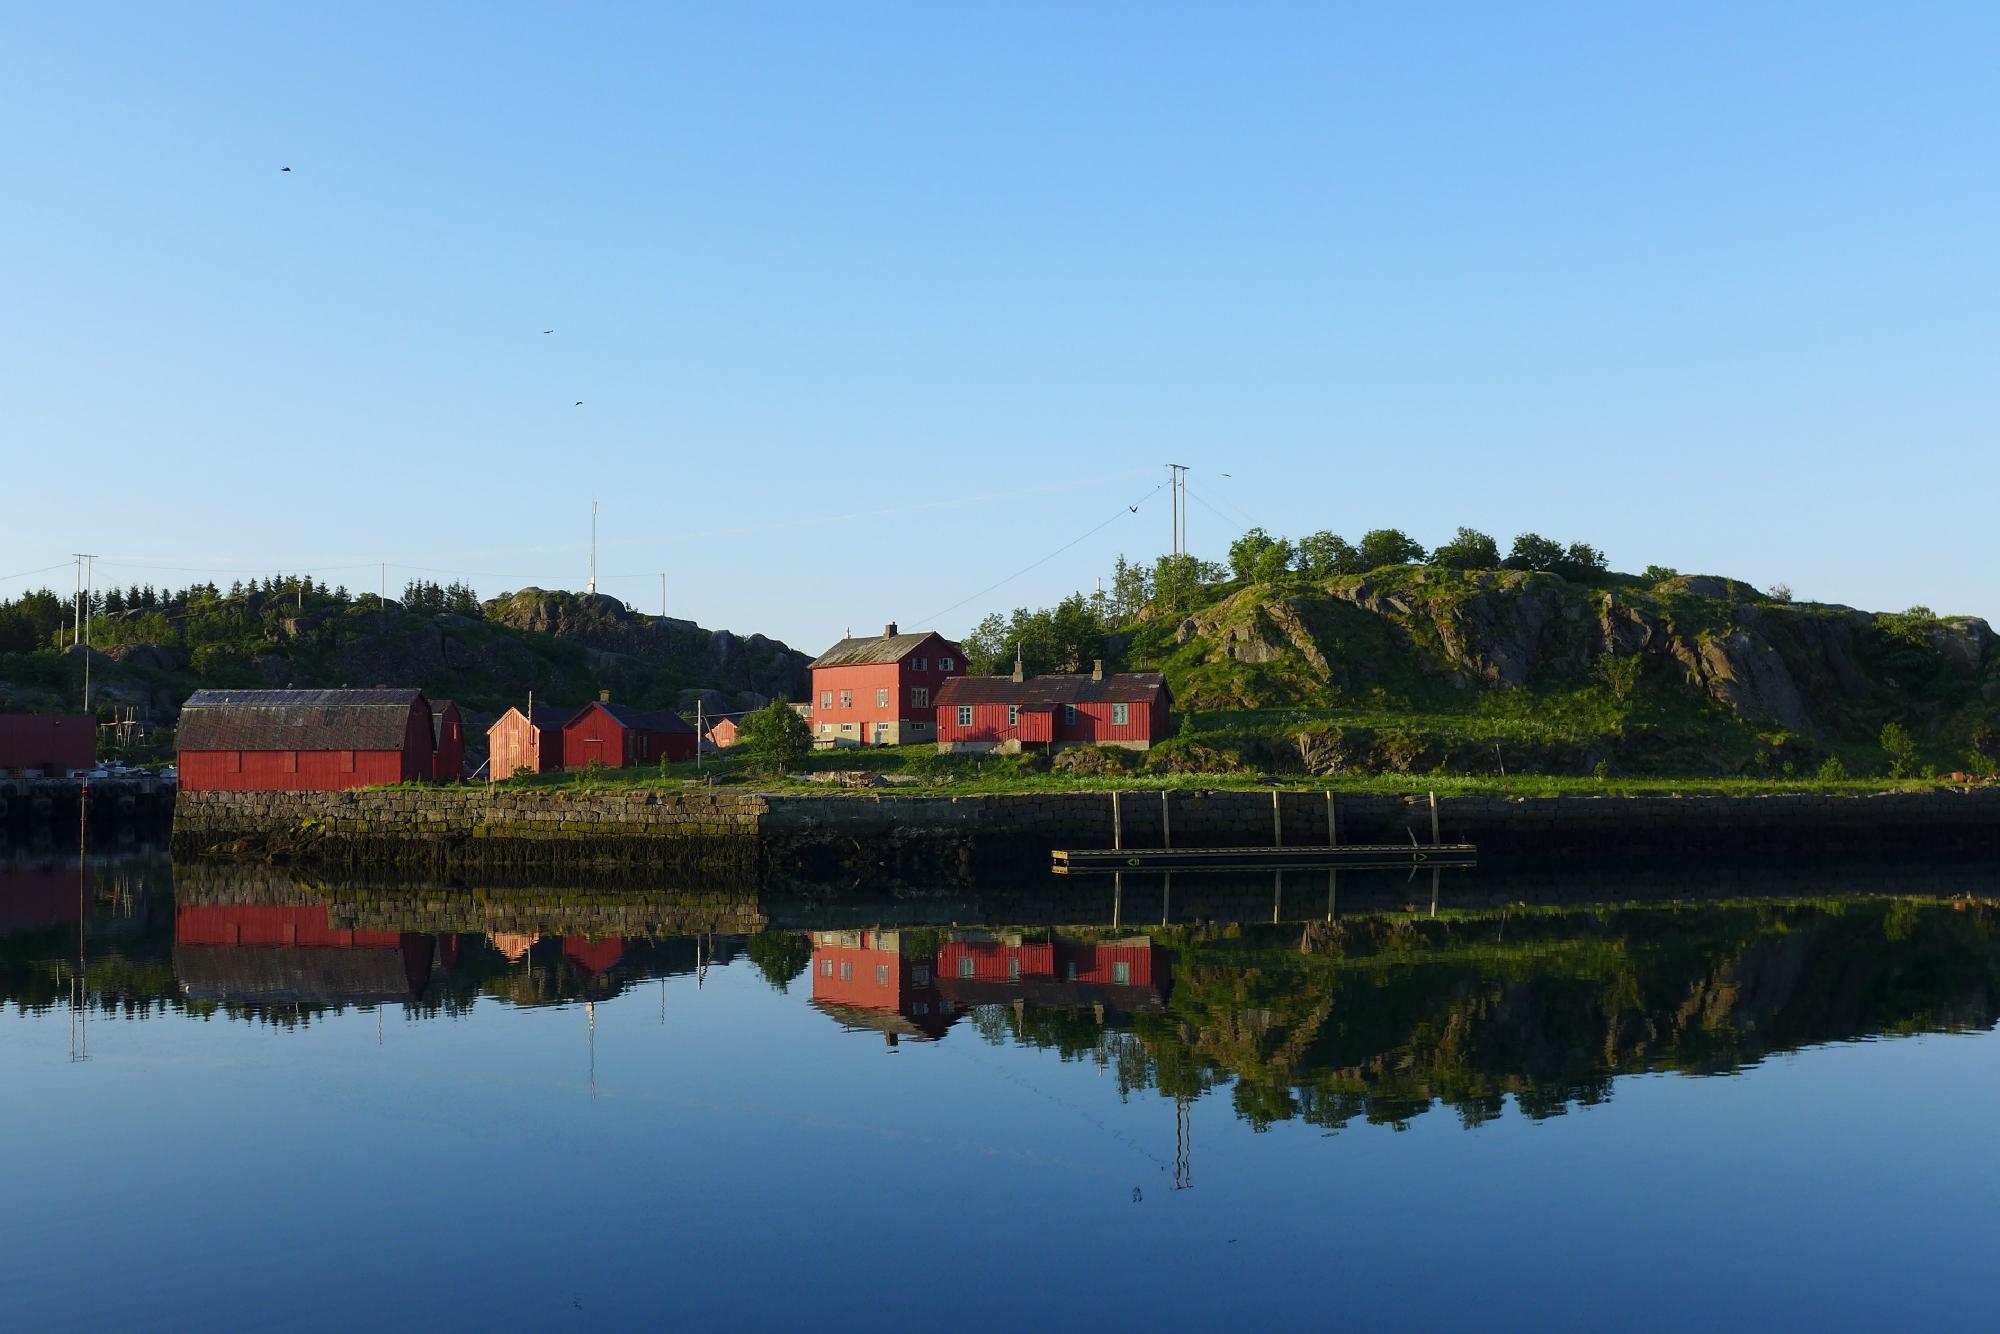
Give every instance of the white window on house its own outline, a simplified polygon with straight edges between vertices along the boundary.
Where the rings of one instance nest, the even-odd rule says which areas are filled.
[[[928,659],[924,657],[915,657],[910,660],[911,670],[921,672],[928,670]]]
[[[962,956],[958,962],[958,976],[962,979],[973,979],[975,968],[975,960],[970,956]]]
[[[833,976],[833,960],[823,960],[821,963],[821,974],[824,978]]]
[[[876,706],[879,708],[885,708],[889,706],[890,698],[890,690],[886,688],[878,688],[876,692]]]
[[[820,707],[823,709],[831,709],[833,702],[833,696],[831,691],[822,691],[820,695]]]
[[[928,966],[919,964],[912,967],[911,974],[912,985],[920,987],[929,985],[930,979],[930,970]]]
[[[843,981],[852,981],[853,977],[853,970],[852,963],[847,961],[842,961],[840,965],[840,979]]]
[[[1077,707],[1073,704],[1066,704],[1064,707],[1064,720],[1066,725],[1074,726],[1077,721]]]
[[[1129,985],[1131,981],[1131,966],[1129,962],[1120,961],[1113,964],[1113,981],[1115,985]]]
[[[930,690],[925,687],[913,687],[910,692],[911,698],[911,707],[916,708],[924,708],[930,706]]]
[[[833,730],[833,725],[829,723],[822,723],[820,726],[820,732],[823,734],[831,734]]]
[[[887,965],[876,965],[876,982],[878,986],[888,987],[890,980],[890,971]]]
[[[852,708],[853,704],[853,692],[850,690],[843,690],[839,692],[839,707],[844,710]]]
[[[957,710],[957,722],[959,727],[971,727],[973,722],[973,709],[969,706],[959,706]]]
[[[955,660],[951,657],[941,657],[938,664],[939,670],[947,673],[955,670]]]
[[[1129,705],[1124,703],[1114,703],[1112,707],[1112,723],[1119,726],[1126,725],[1129,720]]]
[[[1018,725],[1019,717],[1019,707],[1016,705],[1008,705],[1008,725],[1011,727]]]
[[[1021,975],[1021,965],[1018,956],[1009,958],[1009,977],[1013,980],[1018,980]]]

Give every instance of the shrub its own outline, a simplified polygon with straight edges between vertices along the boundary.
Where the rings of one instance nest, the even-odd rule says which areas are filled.
[[[1816,774],[1817,781],[1824,783],[1835,783],[1847,781],[1850,775],[1843,762],[1836,756],[1829,756],[1819,767]]]
[[[744,716],[739,723],[736,745],[761,764],[781,770],[796,769],[812,751],[812,736],[810,725],[785,700],[779,699]]]
[[[1657,564],[1650,564],[1642,571],[1641,578],[1649,584],[1656,584],[1680,577],[1680,573],[1677,569]]]
[[[1137,764],[1134,753],[1124,748],[1092,745],[1072,747],[1061,750],[1054,755],[1050,765],[1053,770],[1079,776],[1115,776],[1130,772]]]
[[[1430,563],[1438,567],[1457,569],[1494,569],[1500,566],[1500,554],[1496,542],[1491,536],[1467,527],[1458,527],[1455,538],[1431,551]]]
[[[1879,736],[1879,743],[1889,758],[1889,776],[1897,778],[1910,776],[1916,773],[1918,764],[1918,749],[1914,738],[1904,726],[1895,721],[1884,724]]]
[[[1788,604],[1793,601],[1793,593],[1791,588],[1787,583],[1779,582],[1771,585],[1768,596],[1774,602]]]
[[[1643,659],[1635,655],[1623,656],[1606,652],[1596,662],[1595,673],[1612,692],[1615,698],[1621,701],[1629,700],[1636,692],[1642,676]]]

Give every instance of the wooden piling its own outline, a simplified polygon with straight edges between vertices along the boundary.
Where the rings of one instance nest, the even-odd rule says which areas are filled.
[[[1274,788],[1271,793],[1274,828],[1274,847],[1283,847],[1282,818],[1280,803],[1280,793],[1278,789]]]
[[[1122,811],[1119,790],[1114,788],[1111,792],[1111,800],[1113,824],[1114,850],[1122,850],[1123,846],[1122,835]]]

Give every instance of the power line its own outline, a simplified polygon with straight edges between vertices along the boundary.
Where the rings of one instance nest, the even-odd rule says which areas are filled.
[[[1156,494],[1166,488],[1167,483],[1161,483],[1134,504],[1127,506],[1082,534],[1021,569],[948,607],[920,619],[919,624],[934,625],[942,616],[986,595],[1039,567],[1089,538],[1126,515],[1134,513]]]
[[[1190,492],[1185,493],[1240,534],[1247,532],[1247,527],[1238,523],[1205,500],[1200,495]]]
[[[63,561],[38,569],[0,576],[0,582],[5,582],[20,578],[25,578],[59,569],[64,565],[71,564],[71,561]]]

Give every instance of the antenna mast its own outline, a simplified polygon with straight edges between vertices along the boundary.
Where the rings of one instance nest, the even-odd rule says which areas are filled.
[[[591,514],[591,544],[590,573],[587,589],[588,594],[595,596],[597,579],[596,569],[598,500],[593,499]]]

